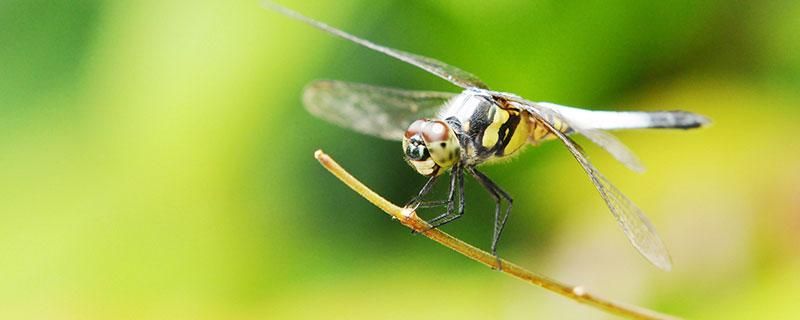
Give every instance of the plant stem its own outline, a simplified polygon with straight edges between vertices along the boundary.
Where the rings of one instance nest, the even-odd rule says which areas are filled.
[[[681,319],[676,317],[635,306],[619,303],[590,294],[581,286],[574,286],[563,284],[540,274],[527,270],[502,258],[502,272],[567,297],[576,301],[610,313],[633,319]],[[427,229],[430,225],[416,215],[414,209],[398,207],[370,189],[351,175],[330,157],[321,150],[317,150],[314,157],[334,175],[359,194],[382,210],[398,220],[404,225],[413,229],[418,232]],[[497,261],[494,256],[435,228],[422,233],[437,242],[477,261],[498,270]]]

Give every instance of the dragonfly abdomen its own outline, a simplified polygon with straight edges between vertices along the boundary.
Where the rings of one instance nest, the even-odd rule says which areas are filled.
[[[564,106],[545,102],[539,102],[538,105],[545,106],[556,111],[565,118],[569,119],[571,123],[583,129],[618,130],[625,129],[665,128],[684,129],[697,128],[709,123],[708,119],[700,115],[694,113],[681,111],[596,111]]]
[[[565,134],[570,134],[574,132],[574,129],[567,124],[558,117],[553,114],[545,114],[540,116],[544,119],[537,119],[534,117],[527,117],[530,127],[529,134],[527,138],[527,142],[536,145],[545,140],[555,139],[557,137],[543,124],[539,121],[546,121],[555,129]]]

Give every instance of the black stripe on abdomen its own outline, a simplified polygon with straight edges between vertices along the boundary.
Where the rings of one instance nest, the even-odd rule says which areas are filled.
[[[520,122],[521,119],[519,114],[510,110],[507,110],[509,117],[507,121],[500,127],[498,134],[498,140],[494,147],[490,150],[498,156],[504,156],[504,150],[512,138],[515,131]]]

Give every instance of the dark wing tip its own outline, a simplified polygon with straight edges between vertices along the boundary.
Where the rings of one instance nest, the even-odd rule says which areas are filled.
[[[690,112],[682,111],[674,111],[673,115],[675,118],[675,123],[674,128],[685,129],[690,129],[697,128],[709,125],[711,122],[708,118],[702,115]]]

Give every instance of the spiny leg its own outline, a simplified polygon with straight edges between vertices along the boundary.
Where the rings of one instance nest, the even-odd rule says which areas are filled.
[[[418,195],[411,199],[405,206],[407,208],[412,206],[419,207],[430,207],[448,204],[451,200],[427,201],[421,201],[422,198],[431,191],[432,188],[439,176],[435,176],[430,179],[426,183],[421,190]]]
[[[460,166],[457,164],[452,168],[451,173],[450,189],[448,199],[443,201],[436,201],[419,203],[419,206],[433,206],[441,204],[447,204],[447,211],[443,214],[427,222],[431,224],[439,220],[452,214],[454,210],[454,199],[455,195],[456,183],[458,177],[458,173],[460,173]],[[413,234],[418,234],[429,230],[434,227],[430,227],[420,232],[412,231]]]
[[[455,209],[454,207],[455,201],[455,193],[457,188],[457,183],[459,175],[462,175],[461,166],[457,163],[451,170],[451,180],[450,189],[448,197],[448,204],[447,211],[443,214],[432,219],[427,222],[432,225],[440,220],[452,215]],[[425,231],[438,227],[441,223],[436,225],[428,228]]]
[[[501,199],[497,192],[491,186],[487,184],[481,178],[475,177],[481,184],[490,194],[494,199],[496,203],[495,210],[495,220],[493,232],[493,239],[497,236],[499,227],[498,223],[500,220],[499,216],[501,207]],[[469,171],[475,176],[474,169]]]
[[[464,189],[463,187],[464,183],[463,171],[464,167],[461,165],[456,165],[453,172],[451,172],[458,180],[459,206],[458,214],[452,215],[453,209],[453,205],[454,201],[452,189],[451,190],[451,201],[453,201],[448,208],[448,213],[430,221],[429,223],[433,223],[442,218],[450,217],[430,227],[427,230],[440,227],[457,219],[461,217],[463,214],[465,206]]]
[[[490,194],[494,199],[496,203],[495,212],[495,218],[493,232],[492,253],[498,261],[499,270],[502,270],[502,265],[496,252],[496,245],[498,237],[498,230],[499,214],[501,206],[501,200],[499,195],[494,189],[491,184],[487,183],[488,178],[484,175],[471,167],[470,172],[479,182]]]
[[[416,196],[409,201],[405,206],[405,207],[409,207],[413,205],[421,205],[423,204],[419,202],[426,194],[430,192],[432,188],[439,176],[432,176],[426,183],[420,191],[417,196]]]
[[[441,200],[437,201],[430,201],[418,202],[417,207],[432,207],[449,204],[452,201],[450,200]]]
[[[496,202],[494,232],[491,249],[493,254],[497,259],[499,270],[502,270],[502,265],[499,256],[496,251],[498,242],[501,234],[507,221],[512,208],[513,199],[501,188],[482,173],[472,167],[468,168],[470,172],[489,192],[494,198]],[[506,200],[508,204],[506,212],[501,221],[499,215],[501,203],[498,194]]]

